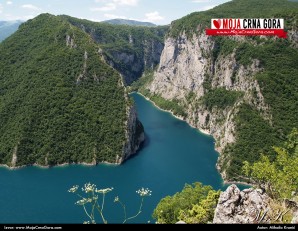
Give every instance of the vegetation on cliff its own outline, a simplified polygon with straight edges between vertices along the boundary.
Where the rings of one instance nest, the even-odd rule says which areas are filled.
[[[18,166],[34,164],[49,165],[84,162],[93,163],[106,161],[115,163],[117,156],[122,156],[126,133],[127,107],[132,104],[125,96],[125,90],[122,85],[120,75],[103,61],[98,52],[99,47],[88,35],[62,18],[44,14],[23,24],[15,34],[0,44],[0,163],[10,166]]]
[[[243,93],[238,91],[231,91],[227,90],[224,88],[215,88],[217,89],[213,89],[206,93],[201,99],[203,104],[210,110],[214,107],[221,109],[225,109],[226,107],[233,106],[239,97],[243,95]]]
[[[184,98],[166,100],[175,102],[175,106],[187,116],[193,117],[204,110],[214,114],[219,117],[214,119],[217,125],[213,122],[213,130],[224,130],[220,128],[222,122],[229,118],[223,118],[223,111],[227,108],[232,111],[230,124],[236,125],[231,135],[235,138],[235,142],[226,146],[223,150],[219,166],[227,180],[241,180],[243,161],[256,162],[261,158],[260,153],[265,153],[272,160],[277,155],[271,147],[283,143],[293,127],[298,127],[297,113],[298,103],[297,59],[298,55],[297,42],[290,32],[288,38],[284,39],[255,36],[238,39],[233,37],[210,37],[208,41],[212,45],[211,52],[207,53],[204,45],[198,44],[202,52],[202,58],[208,68],[204,68],[203,95],[200,99],[197,95],[202,94],[186,88]],[[248,1],[242,0],[234,0],[207,11],[194,13],[173,22],[167,36],[177,39],[177,45],[185,42],[185,38],[181,39],[180,35],[185,34],[192,43],[198,42],[192,40],[194,34],[200,36],[205,34],[204,28],[210,27],[211,18],[285,18],[285,30],[297,33],[297,27],[298,3],[284,0],[261,1],[257,0]],[[219,70],[225,71],[227,69],[231,70],[231,83],[225,83],[217,78],[226,78]],[[260,90],[245,90],[245,84],[254,84],[255,80]],[[153,99],[156,93],[146,91],[146,87],[139,87],[140,91]],[[169,87],[168,91],[173,89],[173,96],[177,88],[180,92],[183,87],[176,84],[174,89]],[[160,103],[161,107],[175,111],[173,105],[168,103],[166,108]],[[142,80],[144,84],[150,85],[151,81],[149,77],[147,81]],[[204,129],[208,129],[209,115],[206,124],[202,125]],[[225,65],[226,60],[231,61],[233,67]],[[227,135],[222,133],[216,138],[221,139]],[[193,118],[193,124],[197,125],[198,118]],[[253,61],[257,61],[258,65],[252,68]],[[251,72],[253,68],[256,74],[244,74]],[[240,80],[241,73],[246,76]],[[175,62],[178,52],[172,60]],[[160,72],[166,76],[170,73]],[[174,65],[178,70],[180,65]],[[168,79],[162,83],[167,84]],[[191,115],[186,114],[190,110]]]
[[[159,64],[159,60],[164,44],[164,36],[168,30],[169,26],[160,26],[154,27],[138,26],[138,27],[126,25],[113,25],[106,23],[101,23],[84,20],[66,16],[61,16],[71,23],[73,25],[83,30],[91,36],[100,46],[106,58],[113,67],[123,75],[125,82],[129,85],[134,81],[141,77],[144,71],[154,69]]]
[[[155,94],[151,94],[151,92],[147,89],[146,88],[152,81],[154,77],[154,72],[149,70],[148,70],[144,72],[143,76],[129,86],[129,89],[131,92],[136,91],[140,92],[142,94],[146,97],[150,98],[157,106],[165,110],[170,111],[175,115],[185,118],[187,114],[184,108],[180,105],[179,100],[176,99],[172,100],[167,100],[162,97],[159,95]]]
[[[194,33],[201,32],[206,28],[210,28],[211,19],[216,18],[270,18],[273,16],[287,16],[291,15],[294,16],[298,14],[296,13],[297,7],[297,2],[285,0],[271,0],[267,1],[263,0],[252,0],[248,1],[244,0],[233,0],[229,2],[218,6],[206,11],[200,12],[195,12],[188,15],[180,19],[176,20],[171,23],[171,29],[169,32],[169,36],[174,37],[178,37],[183,31],[190,36]],[[198,25],[200,26],[198,31]]]
[[[276,156],[271,162],[267,155],[262,154],[261,159],[252,164],[245,160],[242,170],[244,174],[247,178],[248,182],[256,186],[257,190],[251,189],[244,191],[240,195],[240,191],[236,186],[230,186],[225,193],[224,191],[218,206],[219,191],[215,191],[209,186],[204,186],[200,183],[196,183],[192,185],[186,185],[182,191],[177,193],[173,196],[167,196],[161,200],[154,211],[153,216],[159,223],[165,223],[169,224],[183,221],[189,224],[194,223],[208,223],[213,221],[217,223],[235,223],[239,222],[244,223],[250,222],[261,223],[289,223],[293,218],[295,207],[298,203],[298,130],[294,128],[282,146],[274,148]],[[217,210],[215,221],[213,220],[216,207],[221,207]],[[251,207],[255,207],[256,211],[252,212]],[[236,188],[238,189],[234,191],[230,189]],[[236,210],[233,209],[238,206]]]
[[[186,184],[183,190],[179,192],[172,196],[168,196],[162,199],[159,203],[154,211],[153,216],[157,221],[157,223],[164,224],[174,224],[181,220],[187,223],[195,223],[193,224],[201,223],[205,223],[212,222],[220,191],[213,190],[211,186],[204,186],[200,183],[195,183],[191,185]]]
[[[272,162],[266,155],[262,155],[261,159],[255,163],[251,164],[247,161],[244,162],[243,170],[246,176],[253,182],[257,184],[259,188],[263,188],[272,198],[277,199],[290,199],[298,194],[298,130],[294,129],[288,137],[288,140],[280,147],[273,147],[277,155]]]
[[[298,103],[298,94],[296,89],[298,89],[297,72],[297,64],[298,50],[294,48],[289,40],[277,40],[271,39],[260,43],[256,46],[248,41],[238,47],[236,45],[237,52],[242,52],[239,56],[239,63],[246,65],[250,65],[252,59],[256,59],[260,60],[263,71],[258,73],[255,77],[260,85],[262,93],[265,99],[265,103],[270,106],[270,113],[272,116],[272,122],[262,116],[259,110],[246,104],[242,105],[236,117],[236,125],[237,123],[236,136],[237,142],[226,149],[225,152],[232,157],[230,167],[226,169],[229,177],[237,177],[240,172],[243,160],[247,160],[252,163],[260,158],[259,153],[267,153],[268,156],[274,157],[275,153],[271,147],[274,145],[280,145],[286,138],[293,127],[298,127],[297,113]]]

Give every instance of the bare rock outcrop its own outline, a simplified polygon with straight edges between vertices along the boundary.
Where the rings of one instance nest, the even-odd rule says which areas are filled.
[[[232,185],[227,188],[227,190],[221,193],[217,207],[215,213],[213,223],[261,223],[269,209],[270,198],[264,193],[259,189],[254,189],[252,188],[241,191],[239,189],[236,185]]]
[[[122,163],[136,153],[145,139],[144,129],[142,124],[141,123],[138,119],[136,110],[134,106],[133,106],[128,109],[127,116],[128,114],[128,120],[126,124],[127,127],[126,132],[126,142],[123,148],[123,153],[121,157],[117,156],[116,160],[116,164],[120,164]]]
[[[109,52],[110,56],[106,56],[107,62],[118,71],[120,72],[123,77],[125,85],[128,85],[142,76],[144,70],[153,70],[159,63],[161,54],[163,50],[164,45],[162,42],[153,40],[152,41],[148,40],[144,40],[141,54],[137,54],[133,51],[117,51]],[[134,43],[130,44],[134,47]],[[122,67],[125,66],[125,68]]]
[[[293,224],[298,224],[298,210],[293,214],[293,218],[291,222]]]

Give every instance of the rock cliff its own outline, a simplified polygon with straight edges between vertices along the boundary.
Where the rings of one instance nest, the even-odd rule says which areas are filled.
[[[127,128],[126,131],[126,142],[123,149],[123,154],[121,157],[117,156],[116,159],[116,164],[120,164],[124,162],[124,161],[128,159],[138,151],[141,145],[145,139],[144,129],[142,124],[138,119],[136,110],[134,106],[130,107],[128,107],[127,112],[128,119],[126,123]]]
[[[194,127],[206,131],[216,139],[216,150],[221,153],[217,166],[225,180],[238,180],[241,176],[241,167],[248,155],[250,163],[258,160],[260,153],[270,153],[274,144],[283,141],[292,128],[296,126],[298,121],[295,117],[295,112],[291,106],[297,99],[296,95],[291,96],[297,83],[293,76],[297,69],[294,59],[282,65],[283,61],[290,57],[297,55],[297,39],[296,21],[292,21],[288,29],[289,39],[285,40],[263,37],[258,38],[240,37],[214,37],[206,35],[204,29],[206,25],[204,18],[209,17],[208,13],[215,15],[228,7],[235,7],[236,3],[247,4],[241,0],[237,0],[218,7],[213,10],[200,13],[195,13],[173,22],[165,40],[164,48],[162,52],[158,69],[154,72],[152,80],[146,83],[144,93],[147,97],[154,96],[162,97],[167,102],[174,102],[184,109],[184,119]],[[276,58],[272,57],[271,52],[276,53]],[[275,92],[277,88],[279,92],[278,97]],[[193,29],[196,21],[197,28]]]
[[[251,224],[272,223],[274,224],[283,222],[284,223],[297,223],[297,217],[298,207],[296,202],[294,201],[285,200],[283,203],[277,202],[273,200],[265,193],[259,189],[255,189],[251,188],[240,191],[236,185],[231,185],[225,191],[221,193],[215,212],[214,216],[213,223],[218,224]]]
[[[195,127],[206,131],[215,137],[217,151],[222,152],[228,144],[235,142],[235,124],[234,119],[240,105],[244,103],[251,105],[261,112],[269,122],[271,118],[269,110],[269,106],[266,104],[258,83],[252,76],[262,70],[259,60],[253,60],[252,64],[245,67],[237,62],[235,56],[235,51],[227,55],[221,55],[215,60],[211,54],[217,45],[214,39],[202,33],[188,38],[185,34],[181,34],[178,38],[166,38],[165,47],[162,53],[159,68],[154,74],[154,79],[148,88],[152,94],[157,94],[168,100],[179,99],[184,106],[188,116],[185,118],[188,123]],[[233,105],[222,110],[217,108],[208,109],[204,104],[196,103],[209,91],[208,86],[214,89],[222,87],[230,91],[240,91],[244,93],[243,97],[239,98]],[[189,94],[193,94],[191,101],[188,98]],[[219,161],[219,166],[222,161],[223,155]]]
[[[247,223],[257,223],[261,222],[261,218],[263,221],[264,219],[261,214],[268,210],[269,206],[270,198],[260,190],[252,189],[252,188],[241,191],[239,189],[236,185],[232,185],[227,188],[227,190],[221,193],[217,207],[215,213],[213,223],[236,223],[240,224]]]
[[[107,54],[106,58],[109,64],[122,74],[124,78],[125,84],[128,85],[142,76],[143,72],[146,70],[153,70],[158,65],[163,47],[163,43],[159,41],[152,39],[147,40],[143,40],[142,43],[143,45],[141,53],[137,53],[132,50],[120,51],[122,50],[115,51],[111,51]],[[134,38],[130,35],[130,42],[132,47],[135,46],[134,42]]]
[[[139,27],[124,25],[112,25],[105,23],[97,23],[85,20],[78,19],[67,16],[62,16],[75,26],[81,29],[90,35],[94,41],[95,41],[100,45],[102,49],[101,51],[109,64],[122,74],[125,85],[129,85],[134,81],[141,77],[145,70],[153,70],[159,64],[160,58],[164,45],[164,36],[168,29],[168,26],[146,27]]]

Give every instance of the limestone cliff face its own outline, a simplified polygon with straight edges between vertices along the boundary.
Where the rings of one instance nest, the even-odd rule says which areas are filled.
[[[297,223],[298,221],[297,217],[298,213],[298,205],[296,201],[286,199],[282,204],[272,199],[264,192],[260,189],[255,189],[251,188],[240,191],[236,185],[231,185],[225,191],[221,193],[214,215],[213,223],[218,224],[252,224],[273,223],[273,224],[285,222],[288,223]],[[284,217],[286,214],[290,215],[287,221]]]
[[[113,25],[105,23],[99,23],[73,18],[68,16],[64,16],[71,24],[79,28],[89,35],[101,47],[101,51],[109,65],[115,68],[123,77],[125,85],[129,85],[134,81],[141,77],[145,70],[152,70],[159,64],[160,58],[164,45],[164,36],[168,30],[167,26],[146,27],[140,26],[117,25]]]
[[[202,85],[204,78],[204,71],[206,64],[205,65],[206,60],[202,57],[201,50],[198,43],[192,43],[197,38],[195,37],[189,40],[185,35],[182,35],[176,39],[172,38],[167,38],[165,42],[165,47],[162,53],[159,68],[155,74],[154,79],[150,87],[151,93],[156,93],[167,99],[179,98],[180,99],[184,97],[189,91],[195,91],[200,97],[205,93]],[[201,38],[204,39],[204,43],[211,43],[207,37]],[[212,45],[207,45],[206,49]]]
[[[231,185],[226,191],[221,193],[217,207],[215,213],[213,223],[221,224],[225,223],[230,224],[236,223],[240,224],[249,223],[267,223],[265,217],[269,210],[270,198],[260,190],[254,189],[246,189],[242,191],[235,185]],[[268,211],[265,213],[263,212]]]
[[[127,128],[126,131],[126,142],[124,145],[123,150],[123,154],[121,157],[117,156],[116,160],[116,164],[120,164],[122,163],[136,153],[145,139],[144,129],[143,126],[139,120],[138,121],[136,110],[134,106],[130,106],[132,107],[128,107],[127,112],[128,119],[126,123]]]
[[[261,71],[262,69],[258,60],[254,60],[250,66],[245,67],[239,64],[236,60],[234,51],[225,55],[220,55],[216,58],[211,54],[217,47],[215,40],[211,37],[204,34],[194,35],[188,38],[184,33],[176,38],[168,37],[165,42],[165,46],[161,56],[160,64],[158,69],[154,74],[154,79],[151,84],[146,88],[153,94],[157,94],[168,100],[178,99],[185,108],[188,115],[185,120],[193,126],[200,129],[204,130],[214,136],[216,140],[216,147],[219,152],[223,151],[227,144],[235,142],[235,116],[240,105],[245,102],[258,109],[264,117],[269,121],[271,120],[270,109],[265,103],[259,84],[253,77],[257,73]],[[208,109],[205,105],[198,103],[203,96],[211,89],[221,88],[220,87],[230,90],[240,91],[243,92],[243,97],[235,102],[235,104],[222,110],[216,108]],[[221,156],[218,165],[220,169],[224,156]],[[187,99],[190,93],[194,95],[191,100]],[[240,43],[243,38],[234,38]]]
[[[154,39],[143,40],[142,43],[143,44],[141,53],[137,53],[133,50],[129,50],[121,51],[123,50],[109,52],[109,55],[105,56],[109,64],[122,74],[124,78],[125,84],[128,85],[142,76],[143,72],[146,70],[152,70],[158,65],[163,48],[164,44],[159,41]],[[135,47],[133,36],[129,36],[129,41],[132,47]]]

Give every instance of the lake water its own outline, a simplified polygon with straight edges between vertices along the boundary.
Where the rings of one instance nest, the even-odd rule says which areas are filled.
[[[66,191],[73,185],[82,185],[87,182],[95,183],[99,188],[114,187],[113,192],[107,195],[107,199],[105,211],[106,217],[110,223],[121,222],[123,215],[119,205],[113,203],[115,196],[119,196],[122,201],[126,204],[129,215],[133,215],[138,209],[140,199],[135,191],[142,187],[148,187],[152,192],[152,196],[147,198],[144,203],[143,213],[133,222],[144,223],[152,219],[151,215],[158,202],[167,195],[171,195],[182,190],[185,183],[192,183],[198,181],[212,186],[216,189],[223,189],[223,182],[215,167],[218,156],[214,149],[214,139],[201,133],[184,122],[175,118],[169,113],[159,110],[141,96],[137,94],[132,94],[137,106],[139,118],[143,124],[146,132],[146,141],[141,151],[134,157],[121,166],[110,166],[102,165],[94,167],[73,166],[42,169],[35,167],[29,167],[11,171],[0,167],[0,223],[81,223],[87,219],[81,207],[74,204],[78,198]]]

